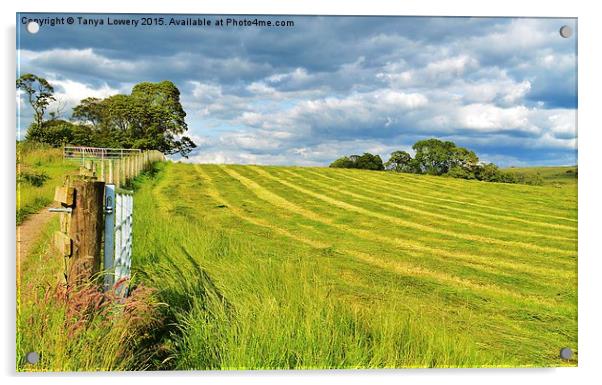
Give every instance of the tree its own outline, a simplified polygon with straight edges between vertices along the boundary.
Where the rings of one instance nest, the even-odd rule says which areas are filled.
[[[441,175],[447,173],[452,165],[453,152],[456,147],[454,143],[449,141],[444,142],[434,138],[430,139],[422,140],[415,143],[412,148],[416,151],[415,158],[418,163],[421,172],[433,175]]]
[[[90,124],[98,132],[97,137],[99,145],[107,146],[158,150],[166,154],[172,154],[179,153],[185,157],[197,146],[189,137],[183,135],[188,129],[185,119],[186,114],[180,102],[180,93],[177,87],[170,81],[163,81],[158,83],[143,82],[134,86],[130,95],[114,95],[104,99],[87,98],[74,108],[73,118],[85,124]]]
[[[26,140],[48,144],[54,147],[58,147],[72,142],[73,138],[73,133],[75,125],[67,121],[58,119],[54,119],[43,123],[41,127],[34,123],[29,128],[26,135]]]
[[[88,97],[80,101],[79,105],[73,108],[72,118],[75,120],[85,124],[89,124],[98,131],[100,128],[100,124],[103,120],[105,111],[105,106],[102,99],[92,97]]]
[[[359,157],[356,163],[356,167],[360,169],[373,170],[384,170],[384,166],[381,157],[378,155],[374,155],[369,153],[365,153]]]
[[[44,114],[48,106],[51,102],[56,100],[53,95],[54,89],[47,80],[30,73],[27,73],[20,76],[16,81],[16,88],[22,91],[27,95],[29,104],[30,104],[34,112],[34,123],[36,127],[41,129],[43,126]]]
[[[334,168],[354,168],[354,163],[349,157],[345,156],[342,157],[337,159],[329,165],[329,167]]]
[[[354,168],[372,170],[384,170],[384,166],[382,160],[379,155],[374,155],[369,153],[365,153],[361,156],[357,155],[344,156],[338,159],[331,163],[329,167],[336,168]]]
[[[405,151],[394,151],[391,155],[389,159],[385,164],[385,168],[388,170],[391,170],[399,172],[413,172],[414,165],[412,161],[413,160],[410,154]]]

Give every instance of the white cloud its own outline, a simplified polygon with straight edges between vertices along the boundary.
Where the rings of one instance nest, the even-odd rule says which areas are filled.
[[[67,108],[71,108],[79,104],[82,99],[89,97],[99,98],[101,99],[120,93],[120,90],[112,87],[105,83],[98,87],[94,87],[88,84],[83,83],[68,79],[61,80],[49,78],[48,81],[55,89],[55,96],[57,100],[49,106],[49,111],[61,105]]]
[[[461,127],[483,131],[514,130],[521,129],[519,130],[532,131],[537,128],[531,125],[528,118],[529,111],[526,107],[521,106],[506,108],[502,108],[489,104],[476,103],[460,107],[456,112],[456,121]]]

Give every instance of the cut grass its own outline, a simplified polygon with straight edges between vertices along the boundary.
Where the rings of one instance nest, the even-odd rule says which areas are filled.
[[[576,191],[573,186],[536,186],[510,185],[366,171],[313,168],[162,164],[155,179],[139,180],[135,206],[134,234],[145,234],[135,237],[133,267],[141,283],[157,288],[160,299],[170,305],[168,318],[178,327],[165,336],[166,357],[157,368],[203,369],[361,368],[365,367],[546,366],[576,365],[576,359],[565,363],[557,357],[562,346],[577,348]]]

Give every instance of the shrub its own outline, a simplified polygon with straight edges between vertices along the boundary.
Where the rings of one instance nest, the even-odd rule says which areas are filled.
[[[46,181],[50,178],[45,172],[41,171],[42,172],[28,171],[23,171],[18,174],[17,179],[18,182],[24,182],[29,184],[35,187],[39,187],[43,186]]]

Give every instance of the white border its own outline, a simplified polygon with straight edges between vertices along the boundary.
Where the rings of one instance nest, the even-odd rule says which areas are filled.
[[[3,32],[2,47],[2,84],[6,87],[1,93],[3,146],[0,179],[6,187],[2,189],[2,202],[8,202],[2,216],[2,238],[5,252],[2,256],[3,292],[4,297],[1,321],[1,375],[10,383],[78,384],[84,381],[94,384],[117,384],[144,381],[149,384],[160,384],[168,380],[176,380],[179,384],[206,383],[219,383],[286,384],[344,382],[348,384],[365,384],[368,380],[383,383],[398,383],[403,382],[421,384],[443,383],[454,384],[500,384],[533,382],[550,384],[591,383],[593,378],[601,378],[596,371],[602,356],[600,295],[602,291],[601,263],[602,257],[597,241],[600,236],[598,218],[602,216],[601,203],[602,191],[598,169],[600,165],[600,115],[602,111],[600,98],[601,78],[600,42],[602,21],[589,0],[530,2],[524,0],[480,1],[458,0],[450,1],[418,0],[394,1],[378,0],[331,0],[267,0],[239,1],[221,0],[213,3],[172,0],[153,3],[146,1],[107,0],[92,2],[65,0],[40,1],[21,0],[17,2],[2,1],[1,19]],[[15,77],[15,15],[16,11],[27,12],[106,12],[193,13],[310,14],[496,16],[537,16],[578,17],[579,35],[579,292],[579,368],[541,369],[468,369],[324,371],[208,372],[131,373],[21,375],[14,372],[15,310],[15,245],[14,214],[15,206],[14,161],[15,94],[12,87]]]

